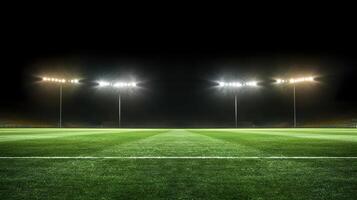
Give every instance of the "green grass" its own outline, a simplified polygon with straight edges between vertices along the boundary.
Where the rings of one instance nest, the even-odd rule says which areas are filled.
[[[0,159],[0,199],[159,199],[352,199],[356,199],[357,189],[357,159],[188,159],[7,159]],[[133,156],[165,156],[169,157],[196,156],[233,156],[237,157],[252,156],[266,157],[273,156],[308,156],[357,157],[357,129],[0,129],[0,157],[65,156],[71,157],[84,156],[93,156],[97,157],[114,156],[128,157]]]

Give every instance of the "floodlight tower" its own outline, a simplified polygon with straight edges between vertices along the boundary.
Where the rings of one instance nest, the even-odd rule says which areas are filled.
[[[103,81],[99,81],[97,82],[99,87],[111,87],[117,89],[118,89],[118,126],[120,129],[121,125],[121,91],[125,89],[132,89],[137,87],[137,86],[136,82],[111,82]]]
[[[314,77],[312,76],[310,76],[308,77],[292,78],[287,80],[281,79],[277,79],[276,82],[278,84],[292,84],[293,86],[293,102],[294,120],[294,128],[296,128],[297,121],[296,112],[296,85],[297,83],[312,82],[314,81]]]
[[[42,81],[52,83],[58,84],[59,86],[59,125],[58,123],[59,128],[62,128],[62,86],[65,84],[78,84],[79,82],[79,80],[77,79],[73,79],[69,80],[56,78],[50,77],[44,77],[43,76]]]
[[[229,89],[227,88],[234,89],[235,91],[235,96],[234,100],[235,108],[235,126],[237,129],[238,125],[238,98],[237,91],[242,88],[249,87],[257,87],[258,83],[257,81],[250,81],[248,82],[218,82],[218,87],[225,88]]]

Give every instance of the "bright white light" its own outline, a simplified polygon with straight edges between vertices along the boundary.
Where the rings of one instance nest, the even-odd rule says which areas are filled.
[[[221,87],[239,87],[243,86],[243,84],[238,82],[218,82],[220,88]]]
[[[257,86],[258,81],[257,83],[257,81],[249,81],[251,82],[247,82],[246,85],[248,86],[252,86],[253,87]]]
[[[289,81],[287,80],[281,79],[277,79],[276,82],[277,84],[281,84],[286,83]]]
[[[116,83],[112,86],[117,87],[123,87],[124,86],[123,83],[119,82]]]
[[[135,87],[137,86],[135,82],[118,82],[116,83],[112,86],[119,88],[126,88]]]
[[[243,84],[238,82],[237,81],[234,85],[234,87],[239,87],[243,86]]]
[[[105,87],[110,85],[110,83],[105,81],[98,81],[99,86],[101,87]]]
[[[237,82],[233,82],[229,84],[233,87],[241,87],[242,85],[242,84]]]

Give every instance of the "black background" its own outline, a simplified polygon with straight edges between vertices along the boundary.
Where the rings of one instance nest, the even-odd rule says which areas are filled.
[[[0,117],[4,119],[29,120],[55,124],[57,120],[58,102],[58,86],[41,84],[39,76],[57,76],[69,78],[79,77],[82,81],[79,86],[64,88],[64,98],[63,117],[66,125],[97,126],[107,122],[115,123],[117,115],[117,94],[113,91],[97,89],[95,82],[100,79],[112,80],[129,77],[139,81],[140,89],[132,93],[123,95],[123,124],[127,126],[186,127],[230,126],[234,124],[233,96],[229,92],[217,90],[215,80],[246,80],[255,79],[261,82],[259,88],[240,93],[239,114],[240,121],[252,122],[256,125],[267,126],[282,123],[292,123],[292,87],[278,87],[271,82],[277,77],[288,78],[296,76],[316,75],[318,82],[311,85],[302,85],[297,87],[298,117],[300,123],[328,120],[349,119],[355,118],[357,109],[356,100],[356,44],[355,34],[347,11],[340,19],[332,12],[311,14],[305,17],[287,18],[283,15],[295,13],[282,13],[269,18],[263,13],[255,18],[246,16],[245,20],[238,20],[234,12],[230,12],[222,18],[211,16],[191,18],[180,15],[170,16],[158,14],[149,18],[133,14],[117,16],[113,12],[104,19],[99,19],[96,14],[72,17],[66,16],[57,9],[38,14],[27,12],[22,16],[16,17],[7,13],[3,27],[2,46]]]

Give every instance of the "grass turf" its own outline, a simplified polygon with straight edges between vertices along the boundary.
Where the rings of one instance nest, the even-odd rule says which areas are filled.
[[[153,159],[87,159],[83,160],[73,159],[0,159],[0,199],[238,199],[355,199],[357,192],[357,159],[287,159],[283,160],[263,159]],[[26,129],[0,129],[0,157],[23,156],[131,156],[328,156],[341,157],[357,156],[357,130],[352,129],[192,129]]]

